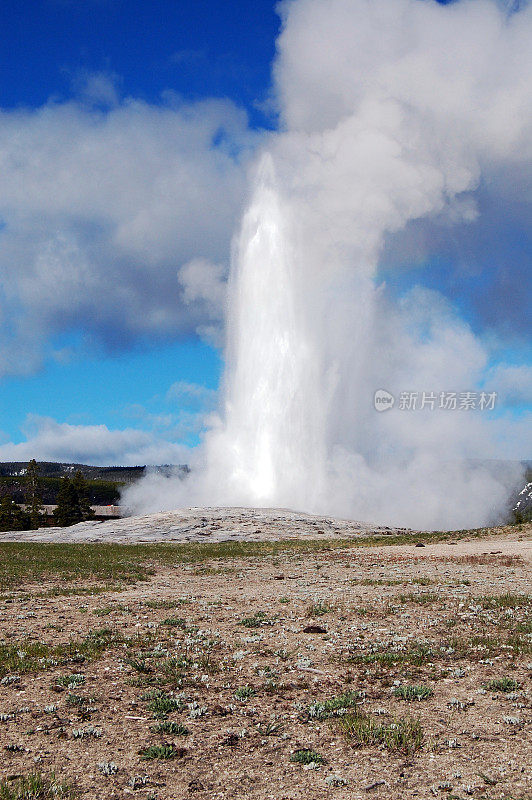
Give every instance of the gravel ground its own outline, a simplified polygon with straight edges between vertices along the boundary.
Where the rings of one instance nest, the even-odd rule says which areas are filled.
[[[85,581],[72,589],[51,579],[4,592],[0,600],[0,677],[0,775],[4,780],[36,770],[73,784],[78,797],[94,800],[133,796],[146,800],[224,799],[297,800],[320,798],[479,798],[524,800],[531,797],[531,600],[530,595],[531,525],[483,538],[430,545],[351,548],[303,554],[280,552],[267,557],[223,558],[198,563],[157,566],[148,580],[116,591]],[[174,725],[158,733],[164,714]],[[246,516],[251,528],[263,511]],[[289,528],[303,515],[293,515],[285,522]],[[146,752],[172,757],[145,759]],[[60,594],[78,590],[89,594]]]

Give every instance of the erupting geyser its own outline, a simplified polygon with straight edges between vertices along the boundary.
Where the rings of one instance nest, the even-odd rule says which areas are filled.
[[[276,506],[397,525],[439,528],[474,526],[496,521],[520,469],[502,472],[482,465],[482,459],[496,457],[507,430],[504,419],[431,406],[411,413],[396,407],[382,415],[373,408],[374,391],[433,393],[482,389],[490,352],[442,294],[416,285],[398,298],[379,285],[378,264],[394,235],[418,223],[426,243],[459,225],[466,229],[480,216],[477,193],[483,171],[490,177],[482,191],[507,191],[503,170],[531,162],[532,102],[530,81],[532,14],[530,6],[510,18],[490,0],[443,5],[411,0],[299,0],[282,6],[283,27],[274,74],[284,132],[272,134],[254,172],[252,196],[234,244],[228,287],[226,365],[220,414],[210,428],[187,481],[150,476],[127,494],[126,502],[135,511],[154,511],[186,505]]]
[[[276,189],[273,162],[270,155],[264,155],[259,166],[253,200],[244,217],[240,236],[235,246],[234,269],[230,279],[229,298],[225,420],[223,432],[209,439],[209,454],[214,460],[216,471],[223,465],[227,492],[234,502],[263,506],[293,504],[303,508],[312,506],[323,485],[326,410],[319,381],[319,355],[311,346],[311,326],[304,300],[308,295],[303,282],[309,278],[297,261],[290,210],[283,203]]]

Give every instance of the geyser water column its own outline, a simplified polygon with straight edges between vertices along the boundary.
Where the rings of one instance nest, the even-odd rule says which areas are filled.
[[[285,505],[307,509],[314,507],[323,490],[325,455],[325,402],[320,386],[320,358],[312,344],[311,321],[304,283],[306,277],[294,239],[294,227],[289,206],[285,204],[277,187],[272,155],[264,154],[258,166],[254,195],[243,219],[239,236],[234,245],[232,273],[230,277],[225,382],[225,416],[222,430],[212,433],[207,442],[207,458],[211,485],[221,481],[225,487],[221,501],[258,506]]]

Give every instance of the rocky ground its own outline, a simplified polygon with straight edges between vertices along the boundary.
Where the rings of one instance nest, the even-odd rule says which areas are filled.
[[[531,798],[532,745],[530,740],[532,663],[530,575],[532,525],[423,544],[364,547],[359,527],[345,544],[331,536],[338,522],[287,514],[284,523],[291,532],[304,527],[308,539],[290,544],[282,540],[260,555],[256,544],[235,553],[232,545],[172,545],[166,549],[75,545],[100,549],[89,573],[67,574],[64,560],[53,566],[50,554],[62,552],[31,544],[0,544],[5,586],[0,603],[0,798],[67,796],[101,800],[131,796],[147,800],[223,799],[292,800],[323,798],[483,798]],[[144,580],[108,580],[111,559],[150,562]],[[56,794],[10,795],[31,772],[39,772],[44,787],[55,772]],[[248,512],[249,538],[275,528],[280,512]],[[190,511],[190,530],[182,520],[181,537],[200,536],[203,513]],[[170,515],[165,515],[171,536],[176,532]],[[225,535],[235,523],[227,517]]]

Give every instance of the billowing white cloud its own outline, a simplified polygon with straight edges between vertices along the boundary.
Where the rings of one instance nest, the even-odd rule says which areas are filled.
[[[0,445],[0,461],[26,461],[32,458],[42,461],[55,461],[92,464],[129,465],[178,464],[187,463],[190,457],[188,449],[182,445],[170,442],[167,438],[159,434],[133,428],[118,430],[109,429],[106,425],[76,425],[58,422],[50,418],[31,416],[27,419],[24,431],[27,439],[20,443],[6,442]]]
[[[203,314],[203,322],[197,326],[197,331],[202,337],[220,346],[223,342],[222,331],[225,318],[227,268],[222,264],[214,264],[202,258],[196,258],[183,265],[179,271],[179,281],[183,289],[183,300],[186,305],[197,308],[199,312]]]
[[[132,99],[118,102],[113,82],[104,75],[88,76],[80,102],[53,103],[35,110],[0,111],[0,351],[0,373],[33,371],[49,335],[78,325],[96,339],[116,348],[139,336],[164,337],[194,332],[200,326],[213,337],[222,317],[224,266],[227,262],[231,236],[244,197],[246,164],[258,136],[249,131],[245,112],[227,100],[209,100],[188,104],[169,94],[159,106]],[[94,102],[110,106],[106,110],[93,106]]]

